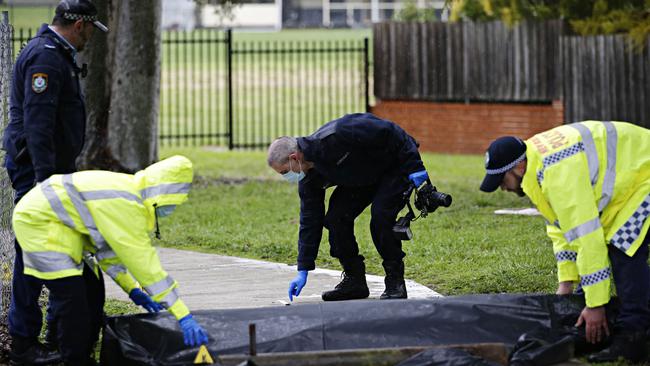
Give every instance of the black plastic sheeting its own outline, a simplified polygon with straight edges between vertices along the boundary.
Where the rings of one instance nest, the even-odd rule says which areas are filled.
[[[512,364],[550,364],[572,356],[576,347],[573,343],[581,337],[573,326],[584,306],[583,298],[575,296],[501,294],[497,295],[477,295],[419,300],[362,300],[261,308],[197,311],[193,313],[195,318],[210,334],[209,349],[211,356],[248,353],[249,343],[248,325],[256,323],[257,353],[289,352],[459,344],[490,342],[504,343],[513,347]],[[104,333],[101,356],[103,365],[175,365],[192,364],[198,348],[186,348],[177,322],[169,313],[157,314],[142,314],[109,318]]]

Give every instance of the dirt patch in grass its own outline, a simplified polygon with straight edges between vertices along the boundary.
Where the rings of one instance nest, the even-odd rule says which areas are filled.
[[[275,182],[275,180],[260,178],[237,178],[221,177],[217,178],[200,176],[196,176],[194,179],[193,186],[196,188],[204,188],[212,186],[225,185],[241,185],[253,182],[258,183],[271,182]]]

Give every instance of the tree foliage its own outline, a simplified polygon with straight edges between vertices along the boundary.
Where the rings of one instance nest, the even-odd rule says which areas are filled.
[[[437,17],[434,8],[426,8],[422,9],[417,7],[415,0],[405,0],[403,7],[399,11],[395,13],[394,20],[398,21],[407,22],[430,22],[437,21]]]
[[[500,20],[511,25],[523,20],[566,19],[575,32],[582,35],[628,33],[636,45],[642,45],[650,33],[650,0],[448,0],[451,8],[450,20],[468,19],[482,21]]]

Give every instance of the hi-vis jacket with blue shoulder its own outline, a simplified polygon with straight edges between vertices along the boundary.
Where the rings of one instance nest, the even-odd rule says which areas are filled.
[[[622,122],[587,121],[558,127],[534,136],[526,141],[527,168],[521,187],[547,221],[547,232],[553,243],[558,266],[559,281],[579,281],[585,291],[587,306],[594,307],[609,303],[612,273],[608,256],[608,244],[632,257],[648,231],[650,210],[650,130]]]
[[[43,279],[54,279],[82,275],[83,260],[89,261],[94,256],[100,267],[128,293],[134,288],[142,286],[151,296],[153,300],[163,304],[178,320],[190,312],[177,293],[177,284],[163,269],[156,251],[151,243],[149,235],[155,225],[155,206],[179,205],[187,199],[193,176],[192,164],[186,157],[174,156],[152,165],[134,175],[102,171],[85,171],[64,175],[54,175],[33,188],[16,206],[13,217],[13,224],[17,239],[23,251],[25,273]]]

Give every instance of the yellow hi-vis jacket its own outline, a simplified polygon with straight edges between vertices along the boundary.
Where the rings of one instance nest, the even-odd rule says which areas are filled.
[[[585,292],[587,306],[594,307],[608,303],[610,299],[612,273],[608,255],[608,245],[612,245],[630,256],[634,255],[646,234],[650,221],[646,219],[650,213],[650,130],[622,122],[587,121],[561,126],[534,136],[526,141],[527,168],[521,187],[547,221],[547,232],[553,243],[555,256],[557,260],[559,281],[579,281]]]
[[[81,275],[83,268],[83,260],[96,260],[101,268],[127,293],[141,285],[150,296],[166,308],[179,320],[190,312],[178,295],[176,282],[163,270],[157,252],[151,243],[149,235],[155,225],[154,206],[179,205],[187,199],[193,176],[192,163],[185,157],[175,156],[154,164],[133,175],[102,171],[84,171],[66,175],[54,175],[29,191],[16,206],[13,216],[13,225],[17,239],[23,251],[25,274],[48,280]]]

